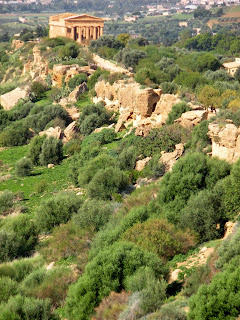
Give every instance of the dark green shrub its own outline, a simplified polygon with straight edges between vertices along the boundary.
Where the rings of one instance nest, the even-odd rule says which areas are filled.
[[[79,118],[79,124],[81,133],[85,135],[88,135],[97,128],[100,127],[104,124],[108,124],[110,120],[112,113],[110,113],[101,105],[96,105],[92,104],[85,107],[84,107],[82,112]]]
[[[61,140],[57,139],[52,136],[49,136],[51,137],[45,139],[42,145],[42,149],[39,159],[41,165],[56,164],[60,163],[63,158],[63,145]]]
[[[186,112],[191,110],[191,108],[187,106],[188,105],[184,102],[180,102],[172,107],[172,109],[168,115],[168,117],[166,121],[166,124],[173,124],[174,122],[174,120],[179,119],[177,118],[181,117],[182,113]]]
[[[28,158],[30,158],[33,164],[36,165],[40,165],[40,160],[39,158],[42,150],[42,146],[45,139],[46,139],[46,135],[40,136],[36,135],[31,141],[29,147]]]
[[[82,199],[74,194],[70,193],[61,193],[51,198],[47,199],[42,202],[37,210],[36,215],[36,224],[41,231],[48,232],[55,226],[60,224],[65,223],[71,218],[72,214],[77,212],[80,207],[82,203]]]
[[[86,74],[82,73],[78,74],[71,78],[68,83],[68,87],[72,90],[76,88],[76,87],[80,85],[84,82],[87,82],[87,78]]]
[[[100,76],[105,75],[109,75],[110,73],[109,71],[105,70],[97,69],[93,74],[92,76],[88,78],[87,87],[88,85],[89,90],[94,89],[95,85],[97,82]]]
[[[20,121],[19,121],[5,128],[0,134],[0,146],[4,146],[3,147],[7,146],[9,147],[14,146],[18,146],[26,144],[29,139],[31,138],[32,134],[33,133],[29,130],[29,126],[28,126]]]
[[[226,270],[220,273],[215,275],[210,285],[202,285],[198,291],[197,294],[192,297],[190,301],[190,310],[187,317],[191,320],[196,320],[233,319],[237,318],[240,312],[239,299],[239,289],[240,273],[240,269],[238,266],[237,268]]]
[[[105,228],[97,234],[94,240],[92,245],[92,249],[90,253],[90,258],[96,256],[103,248],[107,248],[120,239],[125,232],[131,227],[135,224],[146,221],[149,217],[149,213],[145,205],[140,207],[133,207],[126,216],[118,215],[117,217],[113,216],[112,218]]]
[[[132,146],[125,149],[121,152],[118,159],[119,163],[119,165],[120,169],[125,170],[129,170],[134,169],[137,157],[137,153],[136,148]]]
[[[78,184],[81,186],[86,186],[94,177],[100,170],[112,167],[117,167],[117,160],[107,154],[101,154],[91,160],[83,167],[79,169]]]
[[[74,215],[72,219],[74,224],[82,228],[92,228],[95,230],[93,231],[98,231],[106,224],[113,213],[113,209],[110,203],[100,200],[94,200],[96,199],[90,200],[90,199],[86,201],[85,201],[78,211],[79,212],[75,215]]]
[[[87,188],[88,193],[91,198],[93,198],[107,200],[111,199],[114,193],[118,193],[124,190],[124,189],[127,185],[129,181],[128,177],[119,169],[118,168],[108,167],[109,168],[99,170],[95,175],[89,184]]]
[[[32,162],[29,158],[24,157],[22,158],[16,162],[15,167],[15,171],[17,176],[22,177],[31,175],[33,167]]]
[[[197,149],[197,151],[200,151],[208,145],[210,144],[210,140],[207,134],[209,130],[208,129],[209,121],[205,120],[201,122],[201,123],[194,127],[192,134],[191,141],[191,148],[193,149]]]
[[[161,85],[162,93],[165,94],[176,94],[178,89],[178,86],[173,82],[162,82]]]
[[[79,46],[78,44],[74,42],[75,43],[69,43],[64,46],[60,48],[58,55],[61,59],[63,59],[67,57],[76,58],[78,56],[79,52]]]
[[[34,81],[31,86],[31,92],[34,98],[40,98],[42,95],[46,90],[45,85],[44,87],[43,83],[36,81]]]
[[[4,190],[3,192],[0,192],[0,214],[5,214],[9,212],[13,206],[14,204],[14,196],[13,192],[8,190]]]
[[[4,224],[0,233],[1,240],[0,243],[1,248],[0,253],[0,261],[2,262],[11,260],[15,258],[29,255],[32,250],[34,249],[37,242],[37,234],[36,229],[33,223],[25,216],[19,216],[12,219],[4,220]]]
[[[46,180],[40,180],[40,181],[35,183],[34,187],[35,191],[37,194],[41,194],[45,192],[47,188],[48,184]]]
[[[132,275],[142,266],[147,266],[154,271],[155,276],[166,275],[168,271],[163,265],[160,259],[158,259],[155,255],[142,250],[131,244],[122,242],[120,242],[100,252],[86,267],[84,275],[80,277],[76,284],[70,287],[66,301],[66,310],[69,320],[81,320],[88,319],[89,315],[93,312],[93,308],[99,304],[104,297],[108,296],[111,291],[115,291],[120,292],[125,286],[125,282],[126,278]]]
[[[226,221],[226,217],[221,207],[221,202],[222,194],[215,191],[203,190],[198,195],[192,196],[183,210],[182,214],[180,218],[180,222],[182,227],[187,227],[194,231],[196,234],[200,243],[219,238],[223,235],[224,231],[224,226]]]
[[[156,76],[153,70],[146,68],[141,68],[143,69],[139,69],[137,73],[136,72],[135,80],[141,84],[142,85],[148,85],[152,82],[157,82],[156,77]]]

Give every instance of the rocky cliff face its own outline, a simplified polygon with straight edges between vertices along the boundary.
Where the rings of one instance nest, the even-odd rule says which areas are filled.
[[[33,61],[29,60],[28,61],[24,66],[23,71],[23,75],[25,75],[28,71],[30,74],[32,79],[34,79],[39,76],[44,80],[45,78],[49,73],[48,62],[44,59],[42,58],[40,50],[37,45],[33,49]]]
[[[68,82],[71,78],[80,73],[84,73],[88,76],[92,74],[95,71],[88,66],[84,66],[82,67],[78,65],[67,65],[57,64],[53,66],[52,77],[52,81],[54,86],[62,87],[63,81]]]
[[[180,101],[176,96],[168,94],[162,94],[161,89],[157,89],[147,88],[141,89],[141,86],[133,80],[121,80],[116,82],[112,85],[103,81],[98,82],[95,87],[96,95],[94,102],[104,101],[106,108],[120,112],[119,122],[115,128],[121,128],[123,124],[130,120],[135,128],[137,128],[136,133],[138,135],[146,135],[153,128],[162,126],[166,121],[168,114],[171,110],[173,105]]]
[[[240,156],[240,127],[237,128],[233,123],[228,123],[222,126],[218,124],[214,123],[209,123],[209,130],[208,134],[212,142],[212,155],[225,160],[232,163],[238,160]]]

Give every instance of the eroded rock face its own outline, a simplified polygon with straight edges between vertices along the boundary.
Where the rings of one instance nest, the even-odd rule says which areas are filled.
[[[146,136],[154,128],[158,128],[165,124],[168,114],[172,110],[172,106],[180,102],[180,100],[177,96],[169,94],[162,94],[162,89],[157,89],[147,88],[141,89],[141,85],[131,79],[128,80],[123,80],[117,81],[112,85],[103,81],[99,81],[95,86],[96,96],[93,101],[95,103],[102,101],[106,104],[106,108],[110,110],[119,111],[120,113],[119,120],[116,126],[116,130],[123,127],[124,124],[126,126],[132,122],[134,128],[136,128],[135,135]]]
[[[179,123],[182,127],[189,129],[191,129],[202,121],[205,120],[207,120],[208,116],[208,112],[205,110],[195,110],[191,111],[188,111],[182,114],[181,117],[175,120],[175,123]]]
[[[80,73],[84,73],[88,76],[92,74],[95,71],[88,66],[80,67],[82,66],[76,65],[65,65],[59,64],[53,66],[52,80],[53,86],[61,87],[62,86],[62,82],[64,81],[67,83],[71,78]]]
[[[1,95],[0,100],[0,102],[2,106],[5,110],[9,110],[15,106],[19,100],[28,97],[29,94],[27,90],[21,89],[19,87],[3,95]]]
[[[214,123],[209,123],[209,130],[208,135],[212,141],[212,156],[219,157],[217,158],[223,159],[231,163],[235,162],[239,159],[240,155],[240,127],[237,128],[233,123],[227,123],[223,126],[218,125],[220,124]]]
[[[160,159],[160,162],[164,164],[165,168],[165,171],[171,171],[173,166],[179,158],[183,155],[184,151],[184,146],[182,143],[175,145],[175,150],[172,152],[166,153],[168,152],[162,151],[162,155]]]
[[[48,63],[46,59],[45,59],[41,56],[41,52],[38,46],[35,46],[33,49],[33,61],[29,60],[27,62],[24,66],[23,71],[23,75],[25,75],[28,71],[33,79],[37,78],[35,77],[40,77],[44,80],[49,73]]]
[[[109,83],[105,83],[105,81],[101,81],[96,84],[95,89],[98,98],[105,102],[107,106],[111,103],[117,105],[121,115],[122,113],[128,112],[145,117],[151,116],[155,109],[158,101],[160,100],[160,91],[150,88],[140,89],[140,84],[130,80],[127,83],[124,79],[116,82],[112,85]]]

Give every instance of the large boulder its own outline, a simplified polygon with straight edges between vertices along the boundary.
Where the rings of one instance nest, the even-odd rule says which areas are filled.
[[[216,123],[210,123],[208,128],[209,128],[208,136],[209,136],[212,142],[212,156],[214,156],[232,163],[238,160],[240,156],[240,127],[237,128],[233,123],[226,123],[223,127]]]
[[[77,102],[80,95],[86,92],[88,88],[87,89],[87,85],[86,82],[83,82],[82,84],[78,86],[69,94],[68,98],[68,102],[73,103]]]
[[[140,115],[143,117],[149,117],[155,109],[158,101],[160,100],[161,90],[155,90],[151,88],[147,88],[141,89],[141,85],[132,80],[127,81],[125,80],[121,80],[117,81],[112,85],[103,81],[98,82],[95,86],[95,90],[97,95],[97,98],[105,102],[107,106],[110,104],[118,105],[119,110],[121,115],[127,111],[136,115]]]
[[[175,150],[172,152],[166,153],[168,152],[162,151],[161,154],[160,162],[164,164],[165,170],[166,171],[171,171],[173,166],[179,158],[183,155],[184,151],[184,146],[182,143],[175,145]]]
[[[153,157],[148,157],[141,160],[139,160],[136,162],[135,169],[135,170],[139,171],[139,172],[143,170],[151,159]]]
[[[74,121],[68,125],[64,131],[64,136],[65,136],[67,141],[71,140],[76,132],[78,131],[76,124],[76,121]]]
[[[191,110],[193,111],[188,111],[182,114],[181,117],[175,120],[175,123],[179,123],[182,127],[189,129],[191,129],[202,121],[205,120],[207,120],[208,116],[208,112],[205,110]]]
[[[168,117],[169,112],[172,110],[173,105],[177,104],[178,103],[182,101],[175,95],[171,94],[162,94],[156,106],[155,112],[154,113],[158,115],[161,115],[160,121],[165,124]]]
[[[52,127],[51,127],[44,131],[39,132],[39,134],[40,136],[47,135],[47,137],[53,136],[54,137],[58,139],[61,139],[63,134],[62,131],[62,129],[58,126],[54,128]]]
[[[1,95],[0,100],[0,102],[2,106],[5,110],[9,110],[15,106],[19,100],[28,97],[29,94],[27,90],[21,89],[19,87],[3,95]]]

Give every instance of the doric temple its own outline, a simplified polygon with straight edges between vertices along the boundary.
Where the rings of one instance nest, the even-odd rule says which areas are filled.
[[[83,45],[89,45],[91,40],[95,40],[99,38],[99,37],[103,35],[104,19],[88,15],[78,15],[71,13],[65,13],[49,17],[49,38],[62,37],[66,37],[74,40]]]

